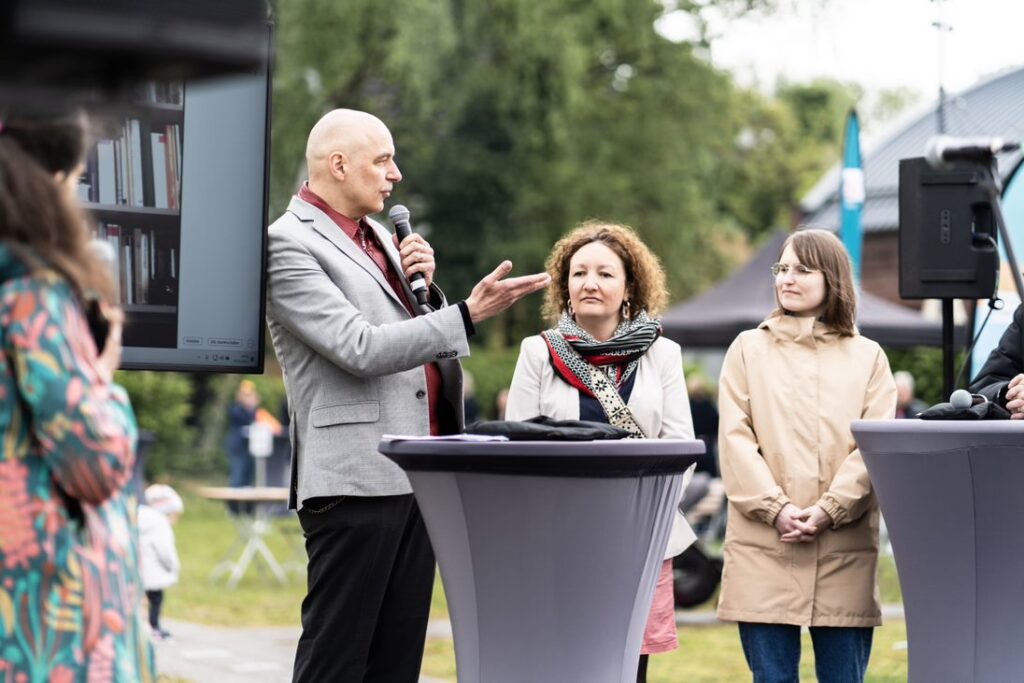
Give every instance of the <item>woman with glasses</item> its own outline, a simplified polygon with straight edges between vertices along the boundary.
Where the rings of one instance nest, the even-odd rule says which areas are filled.
[[[795,232],[785,242],[778,262],[772,266],[777,306],[758,328],[741,333],[726,353],[719,388],[719,458],[729,506],[718,617],[739,623],[740,641],[755,683],[798,683],[802,627],[809,627],[819,683],[851,683],[863,681],[871,649],[873,627],[881,624],[876,575],[878,540],[878,509],[866,469],[849,428],[852,420],[893,418],[897,393],[885,354],[878,344],[859,335],[855,326],[856,295],[848,256],[840,241],[828,231],[806,229]]]

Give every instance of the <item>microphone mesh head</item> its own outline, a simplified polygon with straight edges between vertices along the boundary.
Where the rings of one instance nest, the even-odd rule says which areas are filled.
[[[955,408],[962,409],[971,407],[973,403],[973,396],[967,391],[963,389],[958,389],[951,394],[950,399],[951,405]]]
[[[388,214],[389,219],[392,223],[400,221],[408,221],[410,217],[410,211],[403,205],[397,204],[391,208]]]

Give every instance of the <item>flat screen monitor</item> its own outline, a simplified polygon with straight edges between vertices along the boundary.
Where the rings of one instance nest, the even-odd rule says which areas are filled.
[[[119,297],[125,311],[123,365],[124,369],[261,373],[262,369],[269,112],[269,66],[259,72],[198,81],[148,83],[137,86],[117,102],[89,108],[95,137],[79,187],[79,198],[88,210],[94,239],[107,243],[104,251],[112,258]]]

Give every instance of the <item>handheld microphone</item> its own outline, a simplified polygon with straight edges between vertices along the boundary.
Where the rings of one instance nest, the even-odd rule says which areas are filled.
[[[412,233],[410,222],[410,212],[404,205],[394,205],[388,213],[389,219],[393,224],[400,243]],[[422,306],[427,305],[429,297],[426,282],[422,273],[417,272],[410,277],[409,283],[418,303]]]
[[[998,153],[1016,150],[1020,148],[1020,142],[1008,141],[998,137],[990,138],[958,138],[941,135],[930,138],[925,149],[925,156],[929,165],[937,169],[948,168],[952,162],[961,161],[988,162]]]

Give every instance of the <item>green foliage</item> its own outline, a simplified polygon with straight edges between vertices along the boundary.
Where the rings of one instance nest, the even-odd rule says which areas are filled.
[[[885,349],[893,373],[902,370],[910,372],[915,380],[915,396],[930,405],[949,399],[943,396],[942,353],[940,348],[918,347],[907,350]],[[959,371],[964,359],[964,354],[962,349],[957,354],[954,365],[954,372]]]
[[[375,0],[276,0],[278,34],[272,146],[272,212],[278,214],[304,174],[303,153],[307,132],[322,113],[338,106],[377,113],[392,129],[404,178],[394,199],[411,206],[417,229],[427,234],[437,252],[437,278],[454,301],[465,296],[478,279],[508,257],[520,273],[539,271],[554,241],[581,220],[597,218],[633,225],[663,261],[674,300],[684,298],[726,274],[736,262],[737,246],[767,229],[787,223],[798,196],[838,155],[843,115],[858,93],[843,84],[783,85],[775,99],[737,88],[728,75],[711,67],[699,46],[668,41],[654,30],[655,21],[665,11],[700,12],[708,3],[613,0],[396,0],[384,14]],[[540,329],[539,297],[531,297],[482,329],[480,338],[489,346],[507,346]],[[716,0],[719,10],[735,14],[776,5],[775,0]]]
[[[475,386],[475,396],[480,412],[480,419],[495,419],[495,398],[500,389],[507,389],[510,385],[519,351],[518,347],[505,349],[489,349],[473,346],[469,357],[462,359],[463,369],[472,375]]]
[[[193,446],[193,430],[186,424],[191,412],[190,400],[192,388],[188,376],[178,373],[122,371],[116,374],[116,382],[122,385],[130,396],[140,429],[152,433],[155,440],[146,452],[145,475],[150,479],[174,471],[204,470],[204,464],[201,458],[197,458]]]
[[[261,397],[261,406],[278,418],[285,399],[285,390],[280,376],[264,375],[211,375],[205,378],[209,394],[201,413],[192,421],[193,377],[178,373],[123,371],[118,373],[115,380],[128,391],[141,430],[152,433],[154,440],[146,451],[145,475],[150,481],[171,476],[226,476],[227,466],[223,445],[227,424],[227,410],[242,378],[252,381]]]

